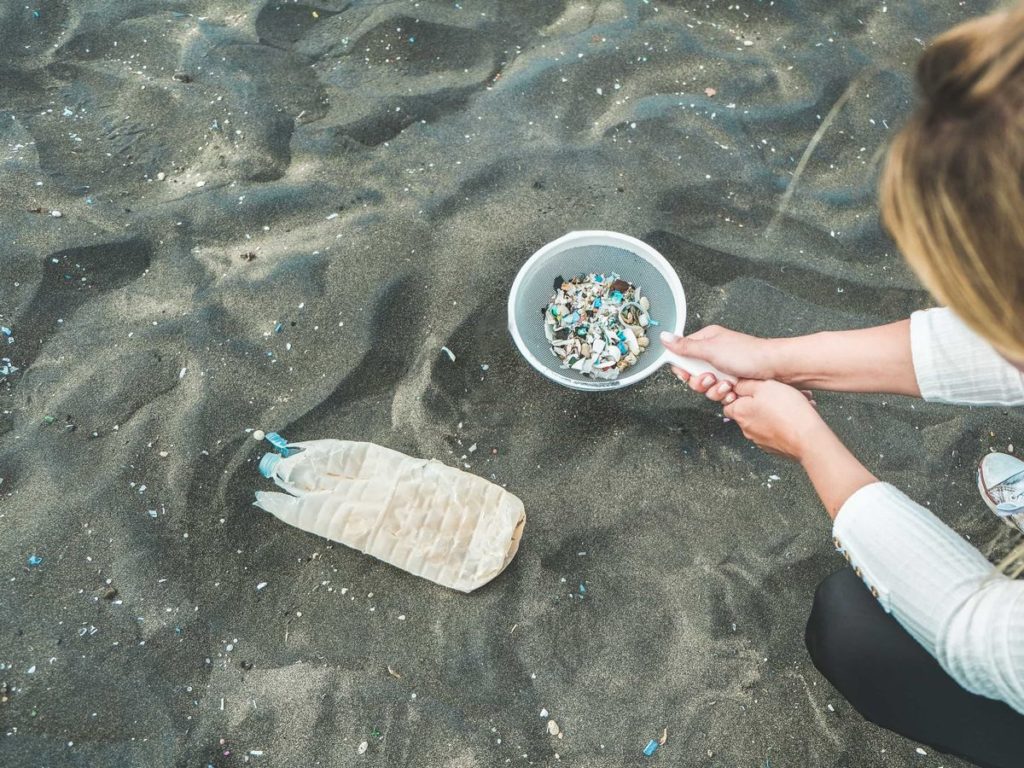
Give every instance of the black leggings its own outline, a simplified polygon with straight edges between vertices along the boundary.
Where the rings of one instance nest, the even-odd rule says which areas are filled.
[[[918,643],[892,617],[884,612],[863,584],[848,567],[825,579],[818,587],[804,638],[815,666],[864,717],[875,724],[938,750],[964,759],[984,768],[1019,768],[1024,765],[1024,716],[1003,703],[973,694],[960,687]]]

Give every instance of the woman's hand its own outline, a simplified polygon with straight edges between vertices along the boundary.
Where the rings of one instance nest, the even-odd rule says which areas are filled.
[[[768,452],[799,461],[813,484],[829,515],[834,518],[851,495],[864,486],[877,482],[876,478],[864,467],[822,420],[815,408],[799,390],[776,381],[741,380],[735,386],[736,400],[724,408],[725,415],[737,422],[746,437]]]
[[[681,355],[704,360],[724,372],[742,379],[772,379],[775,375],[769,340],[741,333],[716,325],[710,325],[684,338],[663,332],[660,339],[667,349]],[[705,394],[713,401],[729,403],[735,400],[730,382],[719,382],[712,373],[694,376],[682,369],[672,365],[674,374],[698,393]]]
[[[776,351],[771,340],[740,333],[720,326],[712,325],[704,328],[687,337],[677,337],[663,332],[661,339],[665,347],[678,354],[707,361],[722,371],[743,379],[763,380],[777,378]],[[707,396],[710,400],[728,405],[737,399],[733,384],[727,381],[718,382],[717,377],[709,373],[693,377],[686,371],[675,366],[671,366],[676,376],[693,390]],[[804,396],[813,404],[811,391],[803,390]]]
[[[809,452],[813,452],[815,444],[831,433],[829,429],[805,394],[794,388],[776,381],[757,381],[746,379],[738,382],[734,387],[735,400],[725,406],[724,414],[738,424],[745,436],[761,448],[771,453],[802,462]]]

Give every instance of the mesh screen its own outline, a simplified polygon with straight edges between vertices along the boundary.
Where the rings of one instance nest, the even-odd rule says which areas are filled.
[[[657,337],[660,330],[672,330],[676,324],[676,310],[671,289],[659,270],[644,258],[628,250],[605,245],[585,245],[551,253],[537,262],[523,280],[513,311],[516,325],[525,345],[547,369],[566,379],[603,388],[617,386],[617,381],[602,381],[561,366],[561,360],[553,355],[544,333],[543,312],[554,293],[554,280],[560,276],[566,279],[589,273],[616,273],[624,279],[640,287],[642,295],[650,300],[650,316],[660,324],[648,331],[652,344],[620,378],[644,371],[656,364],[662,349]]]

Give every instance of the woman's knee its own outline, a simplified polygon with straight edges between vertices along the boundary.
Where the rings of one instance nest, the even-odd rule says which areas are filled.
[[[852,667],[865,660],[871,653],[871,643],[866,641],[870,631],[871,619],[882,620],[888,618],[871,597],[858,577],[847,567],[822,580],[816,591],[805,633],[805,642],[809,653],[817,668],[838,687],[845,673],[853,672]]]

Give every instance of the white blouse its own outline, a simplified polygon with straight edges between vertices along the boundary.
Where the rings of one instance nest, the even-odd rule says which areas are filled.
[[[1024,714],[1024,581],[1011,580],[998,572],[982,554],[929,511],[888,483],[878,482],[856,491],[840,509],[833,527],[835,547],[844,554],[880,603],[922,645],[961,686],[974,693],[1003,701]],[[911,342],[914,368],[923,398],[932,402],[978,405],[1024,405],[1024,376],[946,308],[915,312],[911,319]]]

